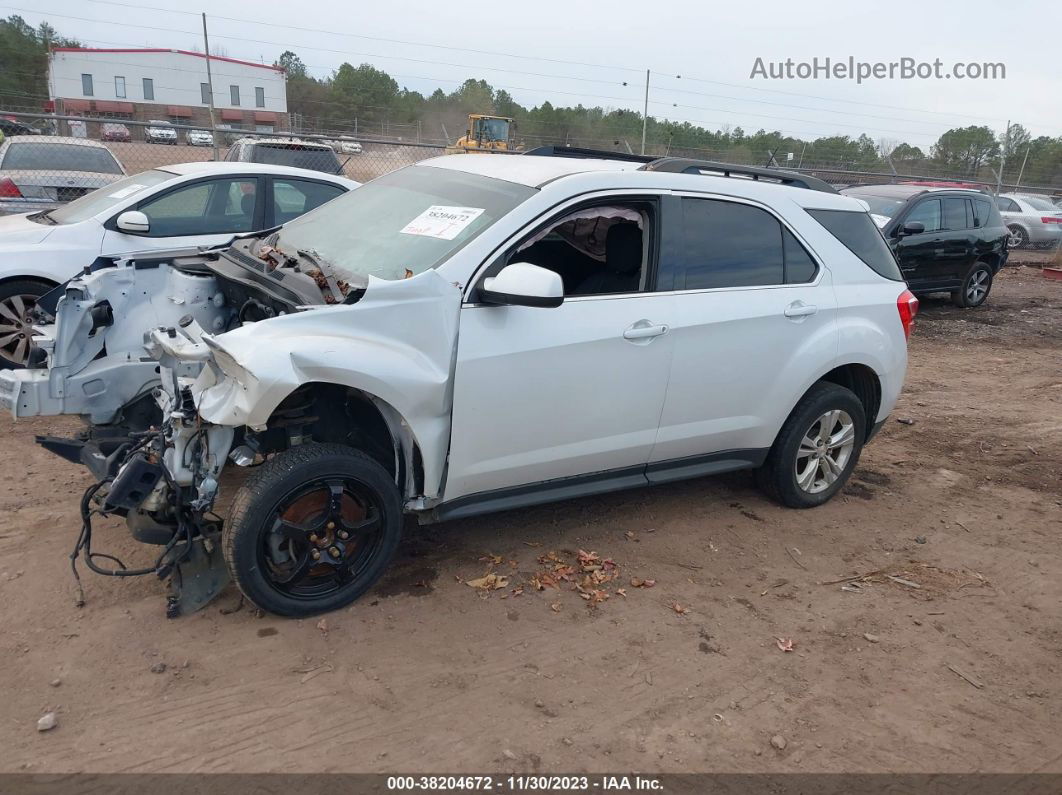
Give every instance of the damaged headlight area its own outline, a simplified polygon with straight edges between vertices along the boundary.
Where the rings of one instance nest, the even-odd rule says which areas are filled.
[[[118,577],[154,575],[168,584],[167,615],[171,618],[198,610],[217,595],[230,580],[220,549],[221,519],[211,512],[218,489],[218,476],[233,439],[233,429],[199,424],[187,390],[177,406],[168,405],[168,420],[161,429],[130,434],[128,441],[111,456],[113,475],[108,475],[87,489],[81,501],[82,527],[71,559],[73,572],[78,582],[78,604],[85,604],[77,566],[80,559],[96,574]],[[106,515],[124,518],[135,540],[162,547],[151,566],[131,569],[114,556],[93,550],[93,520]]]

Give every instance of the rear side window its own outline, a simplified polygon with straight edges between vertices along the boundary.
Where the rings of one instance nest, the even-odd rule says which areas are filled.
[[[967,229],[966,207],[966,200],[961,198],[947,198],[942,201],[943,207],[943,230],[956,231]]]
[[[683,198],[682,203],[682,236],[681,257],[676,274],[675,289],[702,289],[773,285],[808,282],[813,279],[817,270],[816,263],[795,237],[771,214],[759,208],[733,202],[709,199]]]
[[[891,250],[867,212],[812,209],[807,212],[875,272],[888,279],[895,281],[904,281]]]

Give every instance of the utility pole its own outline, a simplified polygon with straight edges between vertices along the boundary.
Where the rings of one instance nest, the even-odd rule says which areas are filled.
[[[645,150],[648,112],[648,102],[650,82],[650,71],[648,68],[646,71],[645,94],[641,143],[641,155],[645,156]]]
[[[1015,186],[1015,191],[1019,188],[1030,151],[1031,151],[1031,144],[1027,149],[1026,153],[1023,159],[1022,165]]]
[[[214,102],[214,97],[210,57],[209,41],[208,37],[206,16],[204,11],[202,15],[204,46],[206,60],[207,80],[209,95],[209,109],[212,143],[213,141],[213,159],[215,162],[219,160],[219,149],[217,137]]]
[[[998,197],[1001,191],[1003,175],[1004,171],[1007,153],[1007,148],[1009,141],[1009,134],[1011,125],[1009,120],[1008,120],[1001,153],[1001,157],[999,171],[997,175],[996,196]]]

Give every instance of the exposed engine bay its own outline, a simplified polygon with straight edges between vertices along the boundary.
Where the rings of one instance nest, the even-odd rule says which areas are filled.
[[[82,528],[71,558],[75,578],[79,558],[97,574],[121,577],[153,574],[169,583],[167,614],[172,617],[198,610],[225,586],[229,578],[220,550],[221,519],[212,513],[220,473],[236,441],[243,445],[234,453],[243,465],[254,463],[259,448],[282,449],[313,420],[295,398],[287,412],[289,422],[245,441],[242,428],[203,423],[188,384],[226,377],[212,357],[223,355],[212,337],[251,324],[317,308],[357,301],[365,291],[337,278],[309,251],[292,258],[271,247],[268,238],[237,239],[231,247],[206,251],[186,250],[136,255],[96,265],[55,290],[53,319],[36,324],[35,348],[29,369],[0,372],[0,406],[21,417],[78,413],[86,420],[86,429],[73,438],[37,437],[40,444],[58,455],[88,467],[97,480],[81,500]],[[92,529],[95,516],[124,516],[134,539],[162,547],[152,566],[130,569],[115,557],[92,550]]]

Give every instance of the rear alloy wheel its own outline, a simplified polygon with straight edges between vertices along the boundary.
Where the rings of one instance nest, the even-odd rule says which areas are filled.
[[[386,470],[368,455],[341,445],[308,444],[280,453],[253,473],[236,494],[224,534],[224,551],[231,575],[245,596],[262,609],[282,616],[305,617],[345,607],[365,592],[379,579],[395,553],[401,536],[402,508],[398,488]]]
[[[965,308],[971,308],[979,306],[987,299],[993,283],[992,269],[984,263],[978,262],[971,268],[959,290],[952,293],[953,303],[957,306]]]
[[[1019,249],[1027,247],[1029,243],[1029,238],[1028,233],[1021,227],[1016,225],[1008,227],[1009,231],[1008,244],[1008,249]]]
[[[811,388],[790,415],[771,449],[764,465],[757,473],[759,483],[769,495],[786,506],[797,508],[815,507],[824,503],[843,487],[858,461],[866,434],[866,420],[862,403],[850,390],[830,382],[819,382]]]
[[[28,361],[33,334],[33,314],[38,298],[49,291],[50,287],[40,282],[28,280],[19,280],[0,284],[0,369],[13,369],[25,367]]]

